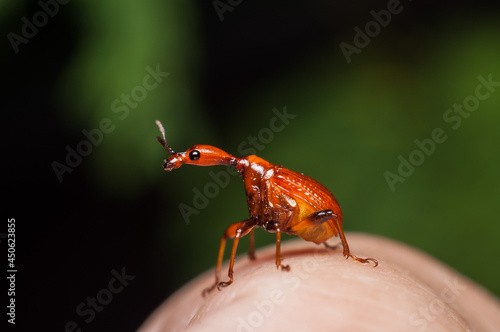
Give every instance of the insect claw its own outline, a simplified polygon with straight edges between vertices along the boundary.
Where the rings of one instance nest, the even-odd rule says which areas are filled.
[[[232,284],[233,280],[231,278],[229,281],[225,282],[220,282],[217,284],[217,288],[220,292],[222,289],[220,289],[228,286]]]
[[[374,262],[374,266],[372,267],[377,267],[378,265],[378,261],[376,259],[372,258],[370,258],[366,259]]]
[[[351,255],[349,256],[353,258],[353,260],[363,264],[370,264],[370,261],[374,263],[375,265],[372,267],[377,267],[378,265],[378,261],[376,259],[372,258],[360,258],[354,255]]]
[[[374,263],[374,264],[373,268],[374,267],[378,266],[378,261],[376,259],[372,258],[368,258],[364,259],[360,259],[363,264],[370,264],[370,261]]]

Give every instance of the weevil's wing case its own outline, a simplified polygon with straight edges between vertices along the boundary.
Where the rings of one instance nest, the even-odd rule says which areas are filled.
[[[272,183],[273,192],[271,196],[274,201],[288,202],[289,206],[293,206],[294,212],[291,217],[284,226],[284,230],[295,225],[313,213],[324,210],[331,210],[336,214],[341,226],[342,224],[342,213],[339,204],[331,192],[321,184],[308,176],[292,171],[281,166],[275,166],[274,175],[271,179]],[[320,225],[301,229],[301,230],[292,233],[299,236],[305,240],[317,243],[321,243],[338,234],[338,229],[332,221],[328,221]]]

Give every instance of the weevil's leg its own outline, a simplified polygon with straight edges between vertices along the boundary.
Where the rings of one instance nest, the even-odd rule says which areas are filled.
[[[250,231],[249,240],[250,244],[249,249],[249,254],[250,260],[254,260],[256,259],[255,254],[255,229],[253,229]]]
[[[227,287],[233,283],[233,272],[234,262],[237,250],[238,242],[239,244],[239,239],[249,233],[254,227],[256,223],[255,220],[249,220],[236,224],[236,228],[233,233],[230,234],[232,238],[234,238],[233,242],[233,246],[230,258],[228,273],[229,280],[225,282],[220,282],[217,284],[217,288],[219,291],[223,287]]]
[[[378,266],[378,261],[373,258],[361,258],[354,255],[350,253],[349,247],[347,241],[343,232],[342,227],[337,218],[337,215],[330,210],[323,210],[315,212],[306,218],[286,231],[289,233],[292,233],[300,230],[305,228],[317,226],[329,220],[332,220],[339,232],[341,240],[343,247],[343,253],[346,258],[350,257],[354,260],[361,263],[369,263],[370,261],[374,263],[374,267]],[[326,243],[325,246],[329,247]]]
[[[213,290],[214,290],[218,283],[220,279],[220,271],[225,248],[227,236],[226,238],[227,229],[221,239],[218,256],[216,268],[215,273],[215,283],[211,286],[203,290],[202,295],[204,297]]]
[[[337,218],[332,219],[339,232],[341,240],[343,247],[343,253],[344,257],[348,258],[350,257],[355,261],[365,264],[368,263],[373,262],[375,268],[378,264],[378,262],[376,259],[372,258],[361,258],[354,255],[350,253],[350,250],[346,239],[341,226]]]
[[[216,288],[220,291],[222,287],[226,287],[232,284],[233,282],[233,273],[234,261],[236,253],[239,240],[239,239],[242,235],[241,236],[241,231],[237,231],[236,235],[234,238],[233,242],[233,246],[231,254],[229,267],[228,272],[228,274],[229,280],[224,282],[224,281],[218,283]]]
[[[282,259],[281,258],[280,250],[281,240],[281,230],[278,223],[276,230],[276,267],[279,269],[281,266],[281,270],[284,271],[290,271],[290,266],[281,264]]]
[[[202,295],[205,296],[217,287],[220,291],[220,287],[225,287],[231,284],[233,280],[233,273],[234,259],[239,239],[241,237],[245,235],[252,230],[255,225],[255,221],[250,219],[240,222],[235,223],[229,226],[224,233],[221,239],[218,256],[215,274],[215,281],[213,285],[203,290]],[[231,255],[230,264],[229,268],[228,275],[230,279],[228,282],[219,282],[220,278],[220,272],[225,249],[225,245],[228,238],[234,238],[233,247]]]

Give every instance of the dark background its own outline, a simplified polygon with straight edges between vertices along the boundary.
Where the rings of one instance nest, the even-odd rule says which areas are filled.
[[[344,230],[371,233],[395,239],[426,251],[499,295],[499,188],[500,90],[491,93],[455,130],[442,118],[445,111],[474,93],[480,75],[500,82],[500,7],[493,1],[458,2],[402,1],[398,12],[348,63],[339,46],[343,42],[353,45],[357,26],[362,30],[374,18],[369,11],[387,10],[387,1],[242,2],[220,16],[211,1],[74,1],[56,7],[49,1],[53,15],[16,52],[9,39],[10,32],[21,36],[25,16],[29,22],[43,9],[37,1],[4,1],[0,10],[2,81],[2,155],[4,200],[2,234],[7,234],[7,218],[16,219],[16,327],[20,330],[64,331],[68,321],[75,321],[83,331],[133,331],[177,288],[214,265],[220,236],[227,225],[248,217],[242,181],[235,176],[205,207],[186,219],[179,210],[179,204],[193,205],[194,190],[203,191],[213,180],[209,174],[224,171],[224,167],[200,168],[187,166],[168,174],[160,168],[166,153],[154,139],[159,134],[153,120],[162,120],[172,149],[182,151],[194,144],[212,144],[240,157],[240,144],[268,129],[275,108],[297,116],[258,149],[259,157],[309,175],[329,187],[344,208]],[[442,128],[448,137],[392,192],[383,173],[398,173],[399,155],[407,158],[417,147],[414,141],[429,139],[434,128]],[[75,149],[85,138],[82,130],[93,131],[107,117],[115,127],[59,182],[52,163],[65,163],[68,147]],[[75,311],[78,306],[108,287],[113,269],[136,277],[89,321]],[[142,84],[148,66],[170,74],[122,119],[112,108],[113,102]],[[274,236],[258,230],[258,246],[273,242]],[[0,238],[1,257],[6,257],[7,239]],[[2,293],[5,307],[8,284],[4,281]],[[246,251],[248,241],[242,241],[240,254]],[[6,259],[0,267],[5,274]]]

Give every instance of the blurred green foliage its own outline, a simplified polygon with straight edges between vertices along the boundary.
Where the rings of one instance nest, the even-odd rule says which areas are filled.
[[[500,268],[496,261],[500,249],[498,216],[500,212],[499,142],[500,138],[500,87],[454,131],[443,119],[443,112],[473,93],[480,75],[500,82],[499,41],[500,30],[497,20],[486,16],[463,28],[459,13],[451,13],[425,38],[417,39],[418,31],[402,32],[386,30],[347,65],[335,41],[330,48],[291,61],[281,73],[226,99],[230,113],[223,120],[212,118],[199,94],[198,80],[206,73],[201,29],[195,5],[188,1],[104,2],[94,1],[72,2],[71,14],[82,35],[71,61],[60,75],[60,87],[55,96],[60,102],[60,120],[67,132],[78,133],[95,128],[103,118],[111,118],[115,128],[80,166],[93,182],[96,194],[119,200],[132,200],[152,188],[161,192],[164,212],[155,240],[163,242],[164,250],[147,259],[171,263],[163,267],[181,283],[214,265],[220,236],[228,224],[248,218],[242,181],[234,176],[226,188],[186,224],[178,208],[181,203],[192,205],[193,188],[203,189],[212,180],[208,173],[225,169],[184,167],[171,173],[162,172],[161,164],[166,154],[154,138],[159,134],[153,120],[160,119],[165,126],[168,141],[175,150],[183,150],[194,144],[212,144],[238,156],[239,144],[269,125],[273,108],[282,109],[285,105],[289,113],[297,115],[259,154],[262,158],[308,175],[326,185],[338,199],[344,211],[344,230],[383,235],[422,249],[467,275],[499,295]],[[383,176],[386,171],[397,173],[398,155],[406,157],[417,148],[413,140],[429,138],[434,128],[443,128],[448,137],[411,175],[392,192]],[[112,110],[112,102],[142,83],[148,67],[158,66],[170,74],[121,120]],[[257,231],[257,244],[272,243],[275,236]],[[354,35],[350,32],[342,39],[349,42]],[[242,241],[240,253],[245,251],[247,241]],[[137,220],[144,224],[156,221]]]

